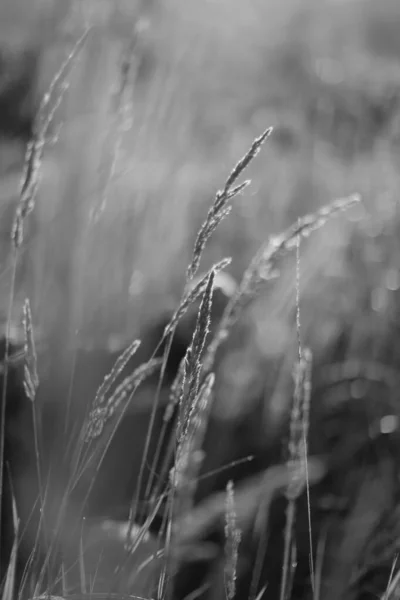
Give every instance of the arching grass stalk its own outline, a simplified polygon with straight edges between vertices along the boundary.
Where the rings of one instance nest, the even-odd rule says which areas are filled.
[[[357,193],[348,197],[336,200],[312,214],[304,216],[282,233],[271,237],[263,244],[253,258],[245,272],[236,292],[228,303],[226,307],[216,332],[206,352],[203,367],[203,376],[212,371],[217,351],[221,344],[225,342],[229,335],[233,326],[237,322],[246,306],[254,299],[261,288],[276,275],[280,259],[290,251],[297,247],[298,237],[305,238],[324,225],[332,217],[350,208],[361,200]]]
[[[199,268],[204,249],[208,241],[219,225],[229,214],[231,210],[230,201],[239,194],[250,184],[250,180],[235,185],[238,179],[258,154],[263,144],[272,132],[272,128],[267,128],[260,136],[254,139],[249,149],[233,168],[225,182],[223,189],[217,191],[214,200],[198,233],[194,245],[192,259],[186,273],[186,287],[189,287]],[[144,470],[144,466],[147,460],[151,437],[154,425],[156,411],[158,407],[164,368],[161,375],[151,416],[138,481],[137,491],[132,503],[130,520],[133,524],[140,493]],[[176,314],[176,319],[172,319],[166,334],[175,328],[175,324],[181,316],[182,307],[185,303],[185,298],[189,298],[190,294],[185,290]],[[152,479],[147,488],[145,498],[150,494]],[[160,451],[162,440],[160,440],[156,452],[157,458]],[[163,427],[163,436],[165,436],[166,426]],[[165,361],[168,357],[169,350],[167,349]],[[198,288],[198,283],[193,290]]]
[[[171,473],[169,503],[170,518],[167,527],[167,534],[165,548],[165,558],[158,588],[158,598],[169,597],[170,589],[164,589],[167,570],[171,561],[170,550],[173,543],[173,526],[176,517],[188,513],[191,508],[200,464],[199,459],[199,453],[202,445],[210,409],[211,394],[215,376],[211,375],[200,389],[200,378],[202,358],[207,336],[209,332],[214,281],[215,274],[211,271],[199,309],[196,324],[191,343],[186,352],[184,363],[184,368],[179,395],[179,406],[176,441],[175,463]]]

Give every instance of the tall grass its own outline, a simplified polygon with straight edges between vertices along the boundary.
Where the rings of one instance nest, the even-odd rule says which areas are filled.
[[[163,520],[153,554],[143,562],[131,578],[140,573],[145,563],[157,562],[149,587],[158,599],[174,597],[174,574],[179,567],[182,538],[204,533],[210,521],[217,526],[224,520],[223,586],[225,597],[231,600],[236,596],[241,554],[247,547],[241,543],[242,532],[252,528],[249,512],[255,513],[254,529],[258,535],[254,563],[251,570],[251,599],[267,597],[269,590],[260,586],[270,530],[269,508],[278,490],[283,492],[286,504],[286,522],[284,530],[280,600],[291,599],[296,566],[296,525],[298,503],[306,489],[310,589],[304,597],[320,598],[324,572],[324,542],[314,548],[312,513],[312,485],[320,481],[322,469],[315,457],[309,459],[310,405],[313,382],[311,377],[313,357],[310,350],[302,345],[300,302],[300,241],[361,200],[358,195],[346,197],[296,221],[279,235],[269,237],[261,246],[246,269],[240,282],[229,298],[221,319],[212,335],[210,324],[216,277],[230,265],[231,259],[223,258],[199,277],[198,272],[208,244],[220,225],[232,210],[231,201],[249,186],[250,181],[238,182],[272,132],[270,127],[252,141],[249,149],[237,163],[216,195],[196,236],[181,298],[150,358],[125,377],[125,367],[139,349],[141,342],[135,338],[119,356],[99,387],[78,430],[78,436],[67,440],[69,470],[61,505],[51,526],[50,539],[44,539],[46,555],[35,583],[35,597],[51,592],[56,581],[49,581],[48,565],[56,554],[58,541],[64,528],[79,542],[78,563],[80,572],[81,596],[90,596],[82,538],[82,516],[95,481],[119,425],[134,401],[138,390],[151,375],[158,374],[138,478],[130,505],[129,521],[124,537],[124,552],[109,583],[111,597],[124,597],[121,587],[124,570],[151,530],[155,518],[161,513]],[[298,354],[294,370],[295,383],[289,420],[288,459],[286,465],[273,468],[242,487],[230,481],[225,492],[204,506],[195,506],[196,487],[201,474],[202,450],[214,399],[218,351],[224,351],[234,327],[262,291],[278,277],[282,259],[291,251],[296,251],[296,326]],[[10,331],[18,253],[22,243],[26,218],[34,208],[44,150],[49,128],[66,89],[67,72],[85,40],[86,33],[79,41],[52,83],[39,111],[35,137],[28,148],[26,166],[12,232],[14,259],[5,352],[0,445],[0,511],[5,473],[4,446]],[[32,317],[28,300],[24,307],[25,353],[24,388],[33,410],[34,439],[41,512],[39,529],[46,520],[49,488],[44,485],[35,399],[39,381]],[[171,388],[168,402],[162,407],[160,397],[163,388],[168,357],[178,325],[197,300],[199,304],[196,323],[187,351]],[[119,122],[114,140],[114,159],[107,174],[101,201],[92,214],[94,223],[104,211],[121,144],[124,96],[129,86],[130,53],[116,104]],[[347,530],[340,547],[354,560],[367,537],[357,534],[357,512],[366,513],[369,506],[360,493],[368,494],[368,482],[363,482],[353,510],[346,522]],[[15,514],[15,538],[3,593],[4,600],[15,597],[15,565],[19,535],[18,518]],[[73,523],[67,520],[70,496],[89,472],[89,480]],[[383,599],[395,598],[399,578],[395,560]],[[332,569],[336,576],[336,593],[346,594],[345,569],[334,563]],[[346,373],[342,368],[336,378],[358,380],[361,370],[347,365]],[[394,374],[371,368],[371,379],[384,379]],[[161,432],[155,429],[156,416],[161,407],[165,411]],[[367,525],[372,529],[380,515],[374,505]],[[156,435],[157,447],[150,464],[150,446]],[[65,577],[63,561],[55,580]],[[164,453],[164,442],[171,425],[172,433]],[[145,487],[144,480],[146,468],[151,472]],[[156,358],[163,347],[163,357]],[[35,544],[41,543],[38,532]],[[71,415],[68,405],[67,423]]]
[[[216,265],[193,286],[189,287],[198,270],[203,252],[208,240],[220,223],[231,212],[228,203],[250,183],[236,184],[237,180],[257,154],[272,130],[268,129],[255,140],[248,151],[231,172],[222,190],[218,192],[195,241],[192,260],[187,271],[187,285],[180,303],[164,332],[161,342],[167,342],[162,362],[154,361],[157,346],[151,359],[117,385],[117,380],[130,359],[138,349],[140,342],[136,340],[121,354],[97,391],[82,432],[76,452],[71,477],[65,488],[64,498],[47,551],[47,555],[36,585],[36,595],[40,594],[46,567],[55,548],[55,540],[62,527],[70,493],[87,468],[91,468],[92,484],[117,428],[138,387],[155,368],[162,368],[151,416],[127,534],[127,555],[137,548],[137,540],[147,532],[152,522],[147,518],[140,537],[130,543],[136,520],[143,475],[153,429],[167,356],[177,324],[193,302],[202,297],[192,341],[173,387],[173,403],[167,407],[166,422],[176,412],[175,433],[172,438],[174,463],[167,489],[153,501],[149,514],[154,517],[160,506],[160,499],[168,495],[164,558],[158,586],[158,598],[172,593],[168,580],[175,568],[170,556],[174,540],[174,522],[190,512],[199,468],[199,455],[210,409],[214,377],[212,370],[217,350],[228,337],[233,324],[239,319],[242,312],[276,271],[280,257],[294,248],[300,237],[305,237],[324,224],[333,215],[353,205],[357,197],[337,201],[314,214],[303,218],[281,235],[272,239],[259,250],[246,271],[237,290],[229,301],[213,339],[207,346],[215,275],[230,263],[227,258]],[[22,226],[27,213],[32,209],[46,132],[55,111],[54,107],[41,127],[39,141],[31,146],[26,176],[13,230],[13,242],[17,251],[22,240]],[[291,427],[290,458],[291,462],[303,461],[306,428],[307,398],[309,391],[301,393],[303,379],[309,385],[309,377],[299,376],[295,396]],[[26,361],[24,386],[33,406],[38,380],[32,321],[28,301],[25,306]],[[227,571],[227,595],[233,599],[239,535],[234,522],[233,487],[228,490],[227,536],[229,551]],[[40,496],[44,520],[44,494],[40,463],[38,433],[36,429],[35,435]],[[123,410],[103,441],[105,423],[114,417],[116,409],[122,402]],[[293,515],[288,517],[287,548],[283,564],[288,565]],[[289,511],[293,513],[298,490],[296,485],[296,492],[289,495]],[[83,42],[82,38],[68,59],[69,63]],[[63,74],[64,66],[52,85],[51,92]],[[43,106],[47,109],[50,98],[48,93]],[[89,485],[82,509],[91,490]],[[6,376],[2,395],[6,396]],[[308,373],[310,363],[306,361],[305,368]],[[284,590],[281,597],[286,600],[287,594]]]
[[[12,253],[12,269],[10,293],[8,306],[7,325],[5,336],[4,370],[1,396],[0,467],[0,514],[2,509],[4,470],[4,454],[8,372],[9,352],[11,333],[11,322],[14,300],[16,277],[19,253],[24,237],[24,222],[34,208],[40,180],[41,166],[49,129],[66,90],[65,77],[75,57],[81,48],[86,38],[86,32],[77,42],[65,61],[54,77],[39,107],[34,125],[34,136],[27,146],[25,161],[25,166],[21,181],[19,199],[11,231]],[[35,373],[26,368],[26,387],[28,392],[33,400],[36,385],[38,381]],[[27,336],[32,342],[29,319],[30,311],[26,309]],[[33,352],[33,344],[29,343],[29,348]],[[30,359],[34,363],[32,352]]]

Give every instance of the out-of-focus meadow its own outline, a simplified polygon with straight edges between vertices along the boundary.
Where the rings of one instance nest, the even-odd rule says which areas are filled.
[[[53,127],[55,142],[47,148],[37,205],[27,227],[18,290],[23,297],[29,290],[37,326],[47,333],[61,328],[64,341],[78,328],[82,342],[101,344],[111,333],[126,340],[162,309],[173,304],[179,295],[194,236],[215,191],[254,136],[269,124],[276,127],[261,159],[251,167],[252,186],[234,203],[234,212],[207,249],[204,267],[222,256],[233,255],[232,273],[238,278],[259,243],[300,216],[332,199],[354,191],[362,192],[367,217],[358,223],[343,221],[332,223],[304,247],[303,282],[305,295],[319,298],[316,304],[323,313],[317,335],[329,334],[331,302],[336,313],[354,302],[352,289],[373,279],[374,305],[379,312],[388,301],[386,289],[397,288],[397,253],[395,237],[398,180],[400,48],[397,35],[400,11],[395,1],[331,0],[300,2],[296,0],[236,3],[220,0],[197,3],[175,0],[166,5],[158,2],[29,2],[9,0],[2,4],[0,44],[18,60],[19,48],[33,47],[40,50],[38,94],[43,93],[47,84],[86,27],[92,26],[83,49],[72,67],[68,88]],[[6,307],[9,276],[9,225],[18,188],[21,155],[2,149],[2,305]],[[293,274],[278,284],[262,310],[275,334],[264,333],[265,343],[280,345],[286,324],[281,307],[293,299]],[[346,248],[354,229],[364,231],[360,241],[370,258],[365,273],[347,271]],[[104,207],[96,223],[90,220],[91,211]]]

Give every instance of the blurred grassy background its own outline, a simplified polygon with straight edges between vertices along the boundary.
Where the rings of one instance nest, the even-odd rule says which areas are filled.
[[[399,131],[400,44],[397,33],[400,22],[400,7],[395,0],[262,0],[221,0],[153,2],[97,0],[6,0],[0,7],[0,45],[16,55],[22,47],[37,47],[39,55],[38,95],[42,92],[85,27],[92,26],[87,41],[69,76],[69,88],[53,126],[58,140],[47,148],[37,206],[29,221],[18,280],[18,298],[30,294],[36,325],[47,334],[55,331],[65,344],[79,328],[81,344],[105,344],[111,334],[125,342],[179,297],[195,233],[214,194],[237,159],[245,152],[253,137],[270,124],[275,126],[274,134],[249,172],[254,184],[236,201],[232,216],[224,223],[206,251],[204,267],[225,255],[233,255],[232,274],[238,278],[259,244],[303,214],[349,192],[360,191],[364,199],[364,212],[331,224],[306,244],[302,261],[304,296],[303,329],[320,314],[320,327],[315,327],[322,345],[335,327],[335,313],[358,310],[356,296],[369,282],[376,310],[383,310],[385,291],[399,288],[396,243]],[[10,275],[9,226],[17,197],[21,150],[7,146],[2,163],[1,208],[2,212],[1,307],[6,307]],[[285,345],[294,299],[293,262],[288,261],[288,277],[283,277],[262,309],[267,332],[274,330],[274,352]],[[356,230],[363,231],[359,242],[368,254],[365,271],[349,272],[349,241]],[[104,203],[104,210],[95,224],[89,219],[92,210]],[[124,90],[124,62],[130,65]]]

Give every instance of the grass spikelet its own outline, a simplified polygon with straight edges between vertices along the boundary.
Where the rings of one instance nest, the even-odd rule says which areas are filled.
[[[217,280],[218,276],[224,268],[230,264],[231,258],[225,258],[213,265],[209,271],[195,281],[191,281],[187,287],[188,291],[181,301],[177,309],[171,318],[165,329],[157,348],[159,348],[163,341],[166,341],[166,345],[159,384],[159,389],[161,385],[165,367],[176,326],[188,309],[191,304],[195,302],[205,291],[211,273],[214,273],[214,282]],[[154,460],[158,460],[161,447],[165,434],[165,427],[174,415],[175,407],[181,405],[186,381],[186,355],[181,363],[174,381],[171,386],[170,397],[164,413],[164,427],[160,435]],[[151,424],[157,407],[159,390],[153,407],[153,413],[151,419]],[[144,459],[147,459],[148,445],[146,444],[144,455]],[[150,489],[152,482],[152,477],[150,477],[147,488]],[[152,423],[149,428],[149,441],[152,428]]]
[[[117,387],[110,397],[103,396],[102,402],[95,403],[89,415],[85,437],[85,441],[88,442],[100,436],[108,420],[112,417],[119,406],[130,398],[140,384],[148,377],[161,367],[162,359],[152,359],[134,370],[132,374],[126,377]]]
[[[222,290],[226,297],[232,297],[236,290],[236,283],[232,278],[221,271],[230,263],[230,259],[226,258],[213,266],[212,269],[215,273],[214,286]],[[185,362],[183,358],[180,365],[174,381],[171,387],[169,401],[164,414],[164,421],[169,422],[173,415],[175,406],[179,403],[180,393],[182,389],[183,381],[185,374]],[[193,287],[182,303],[183,304],[195,302],[204,291],[210,271],[208,271],[205,275],[201,276],[192,281]],[[174,328],[183,314],[183,310],[180,306],[172,318],[165,331],[165,336],[172,332],[172,324]]]
[[[11,232],[11,239],[15,249],[19,248],[23,242],[23,226],[25,218],[31,213],[34,208],[36,196],[40,181],[41,166],[49,128],[54,118],[55,113],[61,102],[67,87],[64,81],[70,66],[85,42],[88,33],[88,29],[78,40],[51,82],[49,87],[40,104],[34,125],[33,139],[28,143],[26,152],[24,169],[20,187],[19,201],[16,210]],[[54,98],[53,107],[51,104]]]
[[[40,104],[38,114],[38,126],[43,125],[49,106],[58,86],[64,82],[67,75],[68,71],[74,60],[81,50],[91,29],[89,26],[78,39],[74,45],[71,51],[67,56],[59,69],[53,78],[48,88],[46,93],[43,97]]]
[[[234,197],[242,192],[251,182],[250,180],[245,180],[245,181],[239,184],[233,188],[229,190],[226,194],[227,200],[228,200]]]
[[[180,405],[182,401],[184,392],[186,379],[185,358],[183,358],[177,375],[171,389],[169,400],[164,413],[164,424],[168,424],[174,415],[176,407]],[[202,440],[208,420],[204,418],[205,411],[202,407],[202,402],[206,401],[211,393],[214,382],[214,376],[210,377],[213,373],[209,373],[200,389],[199,398],[194,409],[189,426],[189,430],[192,426],[197,427],[198,414],[198,410],[202,416],[202,425],[198,425],[203,431],[197,434]],[[164,481],[164,475],[167,473],[170,466],[170,461],[173,455],[175,444],[173,437],[170,441],[161,466],[160,481]],[[182,465],[185,466],[185,458],[180,458],[175,460],[175,466],[170,472],[170,481],[174,473],[174,468],[179,464],[178,470],[182,473]],[[182,447],[178,445],[176,456],[182,457]],[[187,435],[191,437],[190,430]],[[181,478],[180,474],[177,478]]]
[[[39,384],[39,378],[37,368],[37,356],[33,332],[32,317],[29,299],[26,297],[23,308],[23,325],[25,341],[24,346],[25,361],[23,386],[27,397],[31,402],[32,410],[34,444],[36,465],[39,494],[41,513],[41,518],[38,533],[39,533],[44,515],[45,505],[45,497],[42,478],[42,469],[40,455],[39,434],[39,430],[37,414],[37,407],[35,402],[36,394]]]
[[[258,137],[254,139],[248,152],[240,159],[231,172],[227,180],[222,194],[227,194],[231,190],[232,186],[247,167],[258,154],[263,144],[273,131],[273,127],[269,127]],[[216,206],[219,208],[219,205]]]
[[[187,281],[191,281],[198,271],[202,254],[208,240],[211,236],[222,220],[228,216],[232,208],[224,206],[224,207],[218,211],[215,210],[215,205],[213,205],[209,211],[206,219],[199,231],[195,242],[192,260],[187,271]],[[225,197],[226,203],[228,201]]]
[[[208,272],[204,274],[201,278],[189,291],[182,300],[178,308],[173,315],[164,332],[164,339],[174,330],[180,320],[184,316],[190,305],[194,303],[205,291],[211,272],[213,272],[215,277],[221,270],[226,268],[231,262],[231,258],[225,258],[214,264]]]
[[[238,178],[250,163],[257,155],[266,139],[270,134],[273,128],[267,128],[262,135],[255,139],[247,153],[240,159],[231,172],[226,181],[223,190],[217,192],[213,203],[208,212],[207,216],[198,233],[194,246],[192,260],[187,270],[187,280],[190,281],[194,277],[198,270],[202,254],[207,241],[213,233],[222,220],[229,214],[231,207],[227,206],[227,202],[240,193],[249,185],[250,181],[246,181],[233,188],[232,187]]]
[[[191,343],[187,350],[175,380],[171,389],[171,399],[166,409],[164,420],[171,418],[175,405],[179,403],[178,428],[177,435],[178,447],[177,458],[178,462],[184,460],[183,455],[183,445],[188,439],[190,431],[191,421],[194,416],[196,408],[196,399],[198,395],[201,369],[201,361],[207,335],[209,331],[214,280],[214,270],[207,277],[207,283],[199,309],[196,324]]]
[[[221,276],[221,271],[230,264],[231,258],[225,258],[217,263],[207,272],[196,280],[191,281],[188,287],[189,291],[183,299],[166,327],[161,341],[169,338],[171,342],[176,327],[179,321],[188,309],[191,304],[195,302],[205,291],[210,274],[214,271],[214,283],[216,284]],[[159,446],[160,447],[165,434],[165,427],[170,421],[174,415],[176,406],[181,404],[186,380],[186,355],[182,360],[175,378],[171,386],[168,404],[166,406],[163,418],[164,422],[164,428],[160,435]],[[227,287],[227,282],[222,278],[222,283]],[[158,459],[159,450],[155,453]]]
[[[215,274],[213,270],[208,276],[206,287],[199,308],[195,329],[190,346],[187,350],[184,358],[178,395],[179,399],[179,408],[176,438],[175,442],[177,446],[174,467],[170,473],[171,491],[169,499],[169,511],[170,517],[167,525],[166,542],[166,555],[159,583],[159,597],[163,597],[163,591],[165,578],[170,559],[169,554],[173,532],[173,524],[177,517],[189,510],[195,483],[195,476],[200,465],[201,457],[198,444],[203,434],[205,411],[209,403],[214,378],[207,380],[200,390],[205,393],[199,394],[200,378],[203,352],[209,329],[211,314],[213,290]]]
[[[37,369],[37,357],[33,333],[32,318],[29,299],[27,298],[24,303],[23,310],[23,324],[25,340],[24,351],[25,355],[24,378],[24,387],[27,397],[33,402],[35,398],[37,389],[39,384],[39,379]]]
[[[183,389],[186,372],[186,367],[185,356],[181,362],[175,379],[172,384],[170,391],[168,404],[167,404],[163,418],[164,422],[168,423],[173,416],[174,412],[176,406],[179,402],[181,391]]]
[[[241,532],[237,525],[234,489],[233,481],[230,480],[227,485],[226,490],[225,530],[225,555],[224,578],[226,597],[229,600],[233,600],[236,592],[236,577],[238,557],[238,551],[241,538]]]
[[[260,136],[255,138],[252,143],[250,148],[242,158],[240,159],[232,170],[225,184],[223,191],[218,193],[221,195],[227,194],[231,190],[232,186],[247,167],[258,154],[263,144],[273,131],[273,127],[268,127]],[[217,204],[217,209],[219,209],[221,204]]]
[[[171,558],[169,554],[173,534],[179,534],[179,530],[172,527],[177,524],[181,517],[190,513],[197,484],[199,471],[203,457],[201,450],[208,422],[211,406],[212,392],[215,379],[214,374],[210,374],[206,379],[193,403],[190,417],[185,432],[178,441],[174,466],[170,472],[170,480],[171,490],[169,498],[169,519],[167,526],[165,549],[165,559],[159,582],[159,590],[158,597],[162,597],[166,578],[167,566],[171,570],[175,569],[169,562]]]
[[[111,370],[104,378],[102,383],[96,393],[93,403],[93,409],[101,406],[107,399],[107,395],[124,368],[140,347],[141,341],[139,340],[134,340],[121,354],[116,360]]]
[[[256,295],[263,284],[276,276],[278,261],[288,252],[297,247],[299,238],[307,237],[313,232],[324,225],[330,218],[348,209],[360,201],[359,195],[355,194],[346,198],[337,200],[315,212],[299,219],[282,234],[271,237],[257,252],[245,272],[236,292],[228,303],[213,339],[208,348],[203,363],[203,372],[207,373],[212,370],[216,353],[220,345],[226,340],[232,327],[238,320],[243,310]]]
[[[95,476],[98,472],[117,429],[133,396],[143,381],[161,367],[161,359],[150,359],[149,361],[141,365],[119,385],[109,400],[109,404],[91,412],[87,422],[83,427],[82,438],[85,443],[88,444],[87,449],[82,458],[82,448],[80,444],[73,463],[76,467],[73,469],[70,483],[72,489],[79,479],[89,466],[91,464],[95,474],[91,479],[90,485],[85,497],[84,504],[89,496],[95,480]],[[110,433],[107,437],[104,444],[100,448],[96,448],[94,454],[89,455],[88,450],[90,448],[89,444],[99,438],[103,431],[107,422],[115,413],[117,409],[122,403],[124,403],[122,408]],[[99,455],[100,451],[100,456],[94,463],[94,458]]]
[[[283,252],[294,248],[297,242],[298,235],[303,238],[308,237],[311,233],[320,228],[331,218],[344,211],[349,209],[362,200],[359,194],[354,194],[344,198],[338,199],[316,211],[315,213],[307,215],[301,218],[294,224],[283,234],[276,239],[275,243]]]
[[[180,407],[180,419],[181,427],[179,427],[178,440],[180,440],[182,436],[186,436],[193,410],[196,397],[199,391],[199,387],[202,364],[202,357],[207,336],[209,332],[211,315],[213,290],[215,273],[211,270],[198,312],[197,320],[191,343],[186,353],[185,363],[187,386],[182,403]]]
[[[247,154],[237,164],[230,174],[222,192],[218,192],[205,220],[198,233],[194,246],[192,260],[187,270],[186,277],[187,284],[191,283],[198,270],[202,254],[207,241],[223,218],[229,214],[231,208],[226,204],[230,199],[242,191],[250,182],[246,181],[232,188],[237,178],[258,152],[261,146],[272,130],[268,128],[260,137],[255,140]],[[166,350],[158,388],[150,420],[137,487],[136,500],[132,502],[130,520],[133,521],[136,509],[138,496],[141,488],[145,463],[147,461],[150,442],[155,420],[155,416],[159,401],[159,395],[166,364],[176,324],[186,311],[188,307],[202,292],[204,283],[197,282],[189,294],[181,303],[172,319],[172,324],[168,324],[161,342],[167,339]],[[172,396],[173,402],[182,397],[186,377],[184,365],[180,371],[180,380],[174,388]],[[228,263],[222,261],[211,269],[215,271],[224,268]],[[167,410],[165,423],[172,416],[173,408],[171,403],[171,408]],[[149,485],[152,481],[150,476]]]
[[[210,373],[201,388],[193,406],[190,419],[185,436],[178,446],[176,462],[171,474],[172,483],[175,489],[181,489],[185,487],[192,495],[195,490],[195,482],[201,462],[200,449],[202,445],[208,421],[208,417],[211,406],[211,397],[215,379],[214,373]]]
[[[204,292],[209,274],[213,270],[215,274],[214,283],[214,288],[220,289],[226,297],[231,297],[236,287],[236,281],[230,276],[221,270],[230,263],[230,259],[226,258],[213,265],[210,271],[204,274],[198,275],[195,279],[191,280],[187,286],[187,293],[165,330],[162,340],[167,339],[167,343],[166,352],[169,352],[168,347],[180,318],[183,316],[183,310],[186,310],[186,305],[196,301],[198,297]],[[153,465],[159,464],[158,463],[163,441],[166,434],[168,424],[176,413],[176,406],[181,405],[186,379],[186,362],[184,356],[179,367],[175,379],[172,383],[169,396],[169,400],[165,409],[163,419],[163,426],[159,436],[157,449],[155,455]],[[160,480],[164,480],[170,466],[170,460],[172,459],[174,448],[171,442],[164,457]],[[150,477],[147,485],[146,498],[150,491],[151,486],[154,478]]]

